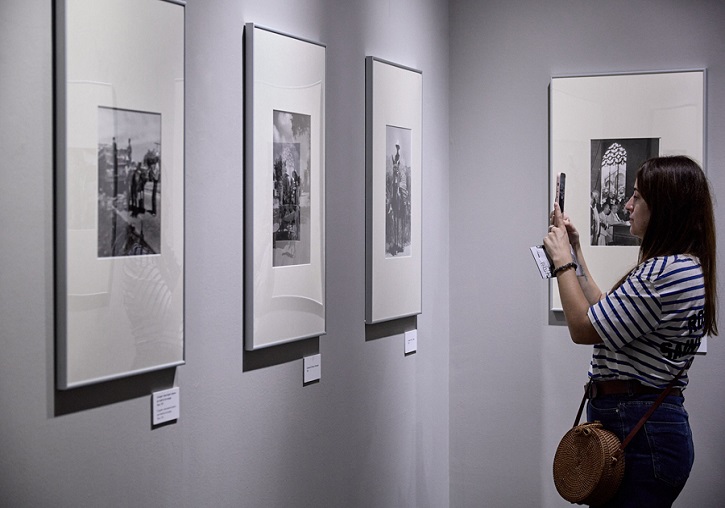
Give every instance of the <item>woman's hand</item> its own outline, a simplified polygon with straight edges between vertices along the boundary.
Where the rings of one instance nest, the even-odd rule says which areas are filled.
[[[567,214],[563,214],[563,222],[566,228],[570,243],[572,247],[576,250],[579,245],[580,241],[580,235],[578,231],[571,221]]]
[[[583,294],[585,302],[580,301],[577,305],[584,303],[582,309],[585,316],[589,305],[593,305],[602,299],[603,294],[592,277],[586,264],[581,248],[579,232],[569,220],[568,216],[562,214],[556,203],[550,217],[552,224],[547,235],[544,239],[544,246],[554,266],[561,267],[574,260],[572,256],[576,256],[578,287]],[[564,286],[562,286],[562,277],[557,277],[559,284],[559,291],[562,298],[562,306],[566,300],[568,306],[571,296],[579,291],[572,289],[571,276],[564,276]],[[571,307],[563,306],[568,321],[571,316]],[[584,329],[589,329],[584,322]],[[589,336],[589,339],[593,340],[593,336]],[[562,273],[568,273],[568,270]]]
[[[572,261],[571,247],[572,243],[569,236],[569,232],[570,228],[577,244],[579,241],[579,234],[571,223],[562,214],[556,202],[552,214],[552,224],[549,228],[549,232],[543,241],[545,249],[552,261],[555,267],[561,266]]]
[[[580,239],[580,235],[578,231],[571,221],[569,216],[566,214],[562,214],[564,226],[566,227],[567,233],[569,237],[569,241],[571,245],[575,250],[579,247]],[[553,209],[550,215],[550,224],[554,225],[553,224],[554,216],[555,212]],[[558,207],[558,203],[554,205]]]

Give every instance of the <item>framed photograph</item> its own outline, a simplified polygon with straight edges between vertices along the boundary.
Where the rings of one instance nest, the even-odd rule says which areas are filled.
[[[583,252],[590,270],[603,291],[612,287],[619,278],[635,266],[638,259],[638,239],[630,235],[627,211],[623,208],[633,192],[637,169],[649,157],[679,154],[690,156],[704,167],[705,141],[705,70],[555,77],[550,82],[550,202],[553,203],[556,174],[566,172],[566,211],[580,232]],[[556,283],[551,283],[550,306],[551,310],[561,310],[561,302]]]
[[[244,310],[245,348],[251,350],[322,335],[325,331],[325,105],[326,49],[323,45],[250,24],[245,25],[245,95],[244,99],[245,115],[245,255]]]
[[[366,297],[365,320],[369,324],[415,315],[422,312],[421,284],[422,272],[421,254],[422,118],[422,72],[414,69],[369,56],[366,59]]]
[[[57,387],[66,389],[179,365],[184,362],[184,33],[185,7],[182,2],[158,0],[55,0],[55,236]]]

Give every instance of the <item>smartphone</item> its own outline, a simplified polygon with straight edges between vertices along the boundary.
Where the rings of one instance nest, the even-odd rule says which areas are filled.
[[[558,174],[557,178],[556,191],[556,198],[560,209],[562,213],[564,212],[565,192],[566,174],[562,172]]]

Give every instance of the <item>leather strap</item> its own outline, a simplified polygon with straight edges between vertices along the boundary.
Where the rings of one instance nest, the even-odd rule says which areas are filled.
[[[672,390],[675,382],[679,379],[686,369],[691,365],[694,358],[692,358],[675,376],[654,402],[650,408],[625,438],[620,447],[621,451],[629,444],[636,434],[646,422]],[[574,427],[578,425],[582,415],[584,406],[589,395],[592,382],[591,377],[586,386],[582,400],[575,420]]]
[[[584,394],[578,410],[577,415],[573,427],[575,427],[579,424],[584,407],[587,399],[590,392],[591,386],[593,382],[591,377],[586,385],[585,384]]]
[[[624,449],[635,436],[636,434],[660,405],[673,388],[674,383],[678,380],[688,366],[692,363],[692,358],[678,373],[667,386],[655,401],[647,412],[639,421],[635,427],[630,432],[622,443],[620,449]]]

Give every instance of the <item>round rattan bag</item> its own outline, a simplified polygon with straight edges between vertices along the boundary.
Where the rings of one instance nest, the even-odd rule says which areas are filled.
[[[578,504],[599,505],[604,503],[615,495],[620,485],[623,476],[625,463],[620,441],[615,434],[604,429],[599,421],[578,425],[569,430],[562,439],[556,451],[553,467],[554,482],[558,492],[567,501]]]

